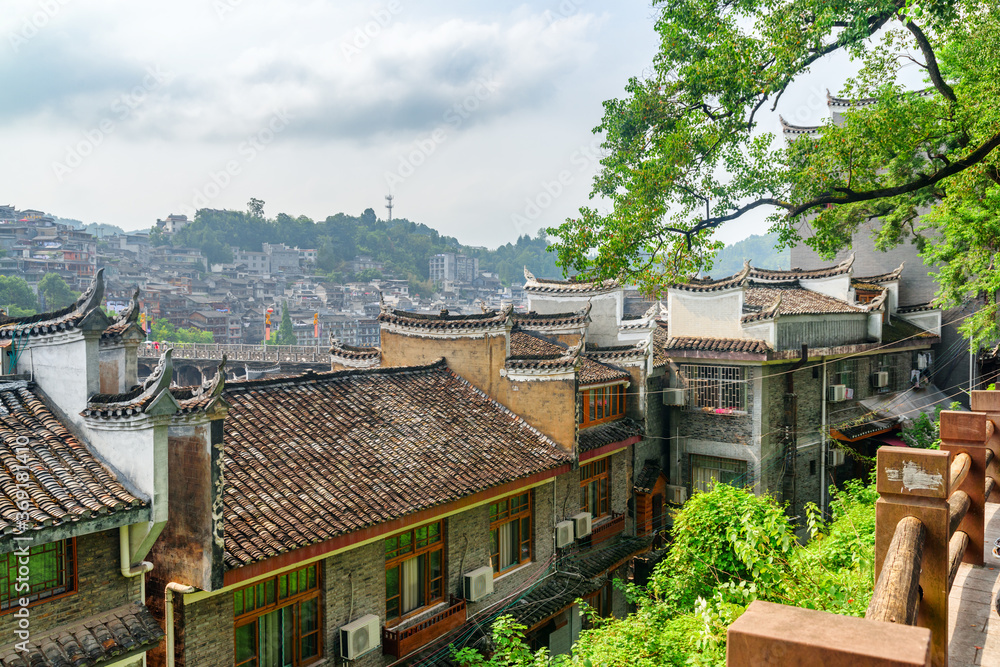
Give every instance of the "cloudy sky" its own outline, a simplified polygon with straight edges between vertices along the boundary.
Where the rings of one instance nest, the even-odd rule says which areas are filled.
[[[355,214],[370,206],[383,218],[386,193],[395,195],[395,215],[430,225],[469,244],[493,246],[559,222],[585,204],[599,156],[598,140],[590,131],[600,121],[603,100],[620,95],[629,76],[642,76],[657,48],[649,0],[458,1],[188,0],[154,3],[115,0],[5,0],[0,22],[0,78],[6,89],[0,109],[0,202],[130,229],[148,228],[155,219],[204,207],[243,209],[251,196],[265,200],[267,215],[283,212],[320,219],[340,211]],[[834,60],[783,98],[781,110],[791,122],[816,123],[825,112],[825,89],[840,87],[848,63]],[[764,230],[759,221],[722,231],[728,242]]]

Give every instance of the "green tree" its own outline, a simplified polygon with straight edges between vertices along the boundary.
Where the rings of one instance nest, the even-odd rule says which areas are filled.
[[[46,310],[54,310],[62,308],[74,302],[79,295],[79,293],[73,291],[59,274],[53,273],[46,273],[38,284],[38,292],[39,296],[44,298]]]
[[[876,247],[886,249],[910,237],[936,239],[943,249],[928,248],[924,258],[951,262],[938,276],[944,297],[950,304],[998,288],[997,191],[1000,186],[1000,105],[1000,14],[991,0],[658,0],[660,47],[648,77],[628,81],[625,98],[606,101],[604,116],[596,130],[604,133],[606,151],[591,194],[609,201],[609,211],[588,207],[556,229],[560,264],[592,278],[628,277],[653,292],[670,280],[711,266],[717,228],[759,208],[772,211],[770,221],[784,246],[798,242],[800,224],[808,218],[816,235],[805,241],[827,258],[847,245],[860,224],[879,218]],[[773,113],[783,93],[824,56],[843,51],[861,66],[840,92],[843,98],[866,101],[843,112],[843,122],[822,124],[817,134],[786,143],[758,126],[763,114]],[[996,332],[997,304],[991,298],[982,315],[966,323],[966,333],[984,338]],[[913,61],[922,69],[928,88],[922,91],[907,90],[900,78],[901,63]],[[980,231],[968,229],[976,219],[992,223]],[[936,206],[935,212],[921,221],[921,212]]]
[[[294,345],[297,343],[291,319],[289,314],[287,300],[282,303],[282,315],[281,322],[277,330],[272,333],[271,339],[267,344],[278,345]]]
[[[166,320],[161,319],[153,322],[151,328],[150,339],[157,341],[193,343],[214,343],[214,336],[211,332],[194,329],[176,327]]]
[[[377,269],[372,268],[370,269],[365,269],[359,272],[355,276],[355,280],[359,282],[369,282],[373,280],[381,280],[383,276],[382,272]]]
[[[0,276],[0,308],[7,309],[11,306],[15,306],[22,309],[28,309],[37,311],[38,306],[35,294],[25,280],[19,277]]]
[[[262,219],[264,218],[264,201],[256,198],[251,198],[247,205],[247,212],[252,217]]]

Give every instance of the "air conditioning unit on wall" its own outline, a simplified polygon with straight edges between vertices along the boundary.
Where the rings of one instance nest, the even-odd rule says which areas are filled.
[[[340,628],[340,640],[341,656],[348,660],[353,660],[380,647],[381,642],[380,629],[380,618],[376,615],[368,614]]]
[[[842,465],[845,461],[845,453],[843,449],[837,448],[831,448],[828,452],[828,466],[835,467]]]
[[[555,533],[556,547],[561,548],[565,547],[573,543],[574,539],[574,522],[568,520],[557,523],[555,527]]]
[[[872,379],[873,385],[877,388],[884,388],[888,386],[889,382],[889,373],[886,371],[881,371],[873,373]]]
[[[472,602],[478,601],[493,593],[493,573],[491,565],[487,565],[469,572],[464,575],[464,596],[467,601]]]
[[[574,524],[574,533],[577,540],[590,535],[591,531],[592,515],[588,512],[583,512],[572,516],[571,519]]]
[[[669,502],[676,505],[682,505],[687,499],[687,491],[686,487],[677,485],[666,485],[666,495]]]
[[[684,406],[686,394],[685,390],[680,388],[664,388],[662,396],[664,405],[671,406]]]
[[[831,402],[838,402],[846,400],[847,389],[846,385],[840,384],[835,385],[828,386],[828,393],[827,400]]]

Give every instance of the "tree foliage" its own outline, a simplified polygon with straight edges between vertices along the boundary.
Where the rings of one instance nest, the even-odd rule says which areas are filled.
[[[162,319],[153,321],[149,337],[151,340],[158,341],[192,343],[214,343],[214,337],[212,333],[208,331],[202,331],[192,328],[175,327],[168,320]]]
[[[270,339],[266,344],[275,345],[295,345],[297,342],[289,312],[287,301],[284,301],[282,305],[282,315],[279,327],[273,331]]]
[[[998,241],[996,208],[1000,183],[1000,105],[1000,14],[989,0],[925,0],[658,0],[660,46],[649,77],[629,80],[624,98],[607,101],[598,132],[604,132],[606,154],[591,195],[607,200],[611,210],[588,207],[556,229],[560,264],[594,278],[629,277],[655,292],[667,280],[711,267],[715,229],[763,206],[773,211],[770,220],[785,247],[798,242],[800,225],[808,219],[815,235],[805,241],[826,258],[847,245],[862,223],[881,220],[875,242],[883,250],[908,238],[944,240],[926,245],[925,259],[948,263],[939,275],[944,300],[956,304],[983,290],[997,290]],[[839,94],[859,102],[843,113],[842,122],[823,124],[816,135],[803,135],[788,144],[758,127],[762,115],[774,112],[783,93],[820,59],[841,50],[861,66]],[[921,91],[906,90],[899,74],[904,63],[921,67],[928,87]],[[967,333],[995,334],[996,304],[967,324]],[[936,207],[932,216],[919,217],[930,206]]]
[[[22,278],[18,277],[0,276],[0,307],[6,310],[13,306],[21,309],[37,311],[38,305],[36,296],[26,281]]]
[[[832,521],[824,524],[814,506],[807,511],[811,540],[805,547],[795,541],[794,528],[775,499],[721,484],[709,492],[695,494],[675,516],[674,540],[666,557],[658,565],[647,587],[626,586],[637,610],[622,619],[602,619],[594,629],[583,631],[570,657],[528,652],[519,634],[524,630],[508,619],[494,627],[494,642],[499,648],[488,662],[468,648],[455,654],[460,664],[480,666],[603,665],[627,667],[657,667],[663,665],[725,665],[725,630],[756,599],[863,617],[871,596],[873,585],[875,506],[877,495],[873,487],[850,481],[844,490],[836,493],[831,504]]]
[[[71,304],[78,298],[79,293],[73,291],[61,276],[55,273],[46,273],[38,283],[38,292],[39,296],[44,297],[46,310],[52,310],[59,309]]]

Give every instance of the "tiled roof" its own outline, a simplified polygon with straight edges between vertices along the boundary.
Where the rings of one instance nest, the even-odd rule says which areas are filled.
[[[209,381],[201,385],[182,387],[170,387],[169,391],[178,404],[178,413],[190,413],[205,410],[211,406],[213,402],[219,400],[225,388],[226,382],[225,366],[227,361],[225,353],[214,377]]]
[[[586,357],[600,361],[611,362],[618,361],[616,362],[632,361],[645,358],[646,348],[644,344],[637,344],[635,345],[626,345],[610,347],[599,347],[589,346],[584,353]]]
[[[596,548],[582,549],[578,552],[568,554],[562,563],[568,571],[577,573],[589,579],[597,579],[605,576],[608,572],[618,568],[633,557],[648,550],[652,543],[652,536],[637,537],[633,536],[620,535],[611,541],[602,543]]]
[[[642,423],[640,423],[628,417],[582,429],[578,432],[578,448],[580,453],[590,451],[614,443],[623,441],[635,436],[643,436],[644,430]]]
[[[570,352],[565,346],[547,340],[516,328],[510,334],[510,355],[505,365],[509,368],[527,369],[536,368],[535,363],[548,362],[548,366],[537,366],[538,369],[545,368],[554,369],[561,363],[563,368],[576,363],[576,357],[569,358]],[[607,382],[626,381],[632,377],[627,372],[583,355],[579,357],[578,381],[582,385],[588,385]]]
[[[818,134],[820,127],[818,126],[799,126],[790,124],[779,114],[779,120],[785,134]]]
[[[30,503],[28,529],[58,525],[147,504],[129,493],[110,471],[58,420],[31,384],[24,380],[0,384],[0,476],[0,533],[5,535],[21,527],[16,521],[18,484],[14,474],[26,465],[30,478],[26,485]],[[16,443],[19,437],[28,438],[28,444],[22,447]]]
[[[524,421],[448,370],[442,361],[426,366],[301,374],[298,378],[229,383],[224,396],[231,406],[225,425],[225,483],[224,502],[226,565],[236,567],[374,525],[568,463],[572,457]]]
[[[669,339],[668,326],[667,322],[663,321],[657,321],[657,326],[652,335],[653,357],[653,362],[654,368],[664,367],[668,362],[668,356],[666,352],[666,345]]]
[[[859,313],[868,312],[865,308],[831,296],[803,288],[797,280],[784,282],[764,283],[750,282],[745,292],[744,302],[750,315],[754,315],[753,309],[763,309],[774,305],[780,296],[780,303],[777,308],[777,315],[818,314]]]
[[[48,632],[32,632],[27,644],[28,652],[18,651],[14,642],[0,648],[0,667],[85,667],[110,663],[132,654],[155,647],[164,636],[164,632],[145,606],[137,603],[132,603],[92,617],[83,621],[60,627]]]
[[[664,350],[681,350],[727,352],[743,352],[757,354],[765,354],[772,349],[766,341],[758,339],[740,339],[697,337],[670,337],[664,346]]]
[[[172,348],[168,348],[161,356],[159,362],[152,372],[143,382],[120,394],[95,394],[89,398],[87,406],[80,414],[94,418],[118,418],[134,416],[145,412],[161,393],[169,388],[172,377]]]
[[[94,280],[85,292],[72,304],[56,311],[15,318],[0,316],[0,339],[24,335],[35,336],[69,330],[77,328],[92,311],[97,310],[101,317],[105,317],[99,307],[103,298],[104,289],[103,268],[98,270]]]
[[[424,314],[384,308],[377,318],[379,322],[387,324],[430,331],[466,330],[486,328],[492,328],[504,325],[510,317],[512,307],[508,304],[498,311],[490,311],[480,314],[462,315],[450,314],[447,310],[443,310],[438,314]]]
[[[356,360],[368,360],[379,359],[381,355],[381,350],[377,347],[363,347],[348,345],[341,342],[335,339],[331,339],[331,346],[330,351],[331,355],[345,359]]]
[[[615,367],[597,360],[587,355],[582,355],[578,376],[579,386],[586,386],[605,383],[627,381],[631,379],[631,375],[626,371]]]
[[[638,474],[636,475],[634,483],[634,491],[638,493],[650,494],[658,479],[661,472],[661,468],[656,460],[647,460]]]
[[[692,279],[684,283],[676,283],[670,286],[678,290],[697,292],[704,292],[719,291],[739,287],[745,284],[748,278],[751,268],[749,262],[745,262],[742,270],[738,273],[728,277],[717,280],[708,279]]]
[[[784,281],[802,279],[818,279],[846,274],[850,271],[854,262],[855,256],[853,252],[848,258],[836,265],[814,269],[806,270],[798,268],[793,268],[789,270],[763,269],[752,267],[749,274],[750,279]]]
[[[556,572],[541,583],[532,588],[528,593],[518,600],[506,610],[518,622],[530,628],[572,606],[578,598],[584,597],[599,589],[604,583]]]
[[[524,270],[525,280],[524,290],[528,292],[546,294],[575,294],[584,295],[610,291],[621,288],[616,280],[609,279],[597,282],[587,282],[574,279],[564,280],[537,278],[525,268]]]
[[[110,326],[106,328],[102,335],[103,339],[112,339],[120,336],[126,332],[130,327],[138,325],[140,310],[138,301],[139,289],[135,288],[128,307],[118,315]]]
[[[926,311],[936,310],[938,308],[931,302],[926,302],[924,303],[907,305],[898,307],[896,312],[903,314]]]
[[[513,313],[513,319],[515,324],[525,329],[542,329],[556,327],[581,327],[585,325],[592,305],[588,303],[584,309],[575,312],[565,313],[543,314],[532,311],[524,313]]]
[[[909,340],[936,339],[936,335],[900,317],[893,317],[890,322],[884,322],[882,326],[882,343],[895,343]]]
[[[854,279],[862,283],[868,283],[879,284],[899,280],[905,264],[903,261],[896,269],[891,272],[870,276],[859,277]]]

